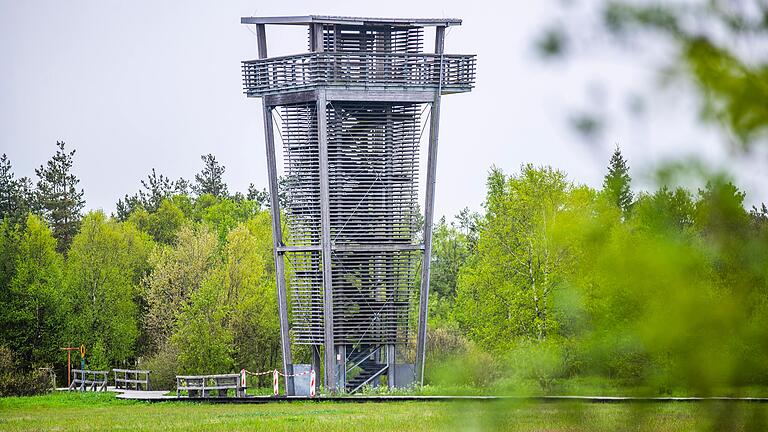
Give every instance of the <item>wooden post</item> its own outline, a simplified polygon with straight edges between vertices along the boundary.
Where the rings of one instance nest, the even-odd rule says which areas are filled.
[[[436,175],[441,89],[439,87],[435,94],[430,117],[430,130],[428,156],[424,222],[424,249],[420,290],[418,328],[416,354],[416,381],[423,386],[424,363],[425,359],[426,331],[428,313],[428,307],[430,272],[433,218],[434,214],[434,198]],[[442,57],[444,46],[445,27],[436,27],[435,54],[440,54],[439,79],[442,83]]]
[[[67,379],[68,389],[71,385],[71,351],[81,349],[78,347],[65,347],[60,349],[63,350],[67,351]]]

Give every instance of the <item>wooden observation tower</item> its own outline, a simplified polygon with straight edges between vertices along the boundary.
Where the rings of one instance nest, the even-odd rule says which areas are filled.
[[[290,16],[286,17],[243,17],[241,23],[256,26],[259,59],[242,62],[245,95],[262,98],[275,256],[284,373],[289,377],[294,371],[291,344],[311,346],[313,369],[322,370],[326,390],[355,392],[365,385],[405,386],[423,379],[440,101],[442,95],[470,91],[475,83],[475,56],[444,54],[445,28],[462,24],[459,19],[421,19],[320,16]],[[309,52],[281,57],[267,57],[266,25],[288,25],[308,27]],[[429,127],[423,225],[419,221],[418,188],[420,140],[425,127]],[[277,160],[275,150],[275,121],[283,151],[285,208],[280,208]],[[425,53],[422,46],[426,27],[435,28],[434,53]],[[294,381],[286,378],[287,394],[294,394]],[[281,209],[288,232],[282,233]],[[407,347],[416,338],[415,354]]]

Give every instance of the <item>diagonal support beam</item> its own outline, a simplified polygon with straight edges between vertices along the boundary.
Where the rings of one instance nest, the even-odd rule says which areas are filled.
[[[420,289],[416,355],[416,381],[423,386],[428,308],[433,220],[434,216],[434,199],[436,176],[439,125],[441,92],[439,88],[432,103],[430,119],[430,130],[428,154],[424,222],[424,249]],[[442,57],[444,46],[445,27],[436,27],[435,54],[440,55],[440,77],[441,83],[443,74],[442,65]]]
[[[272,222],[273,246],[276,274],[276,283],[278,298],[278,307],[280,327],[280,338],[282,353],[282,364],[285,377],[285,387],[287,395],[294,395],[293,367],[289,331],[286,282],[285,275],[285,265],[284,258],[280,250],[283,246],[283,237],[280,217],[279,196],[273,126],[272,107],[263,102],[263,110],[267,163],[270,197],[270,209]],[[267,58],[265,26],[261,24],[256,26],[259,58]]]

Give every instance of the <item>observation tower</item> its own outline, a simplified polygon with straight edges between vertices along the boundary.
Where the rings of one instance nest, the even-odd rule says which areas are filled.
[[[445,28],[462,24],[458,19],[371,18],[311,15],[278,17],[243,17],[240,23],[256,26],[259,59],[242,62],[245,95],[262,98],[276,271],[283,367],[288,395],[295,394],[293,378],[292,345],[307,345],[312,355],[312,368],[321,371],[326,390],[354,392],[366,385],[406,386],[423,379],[436,166],[441,95],[471,91],[475,82],[475,56],[444,54]],[[280,57],[267,57],[266,27],[272,25],[302,26],[308,29],[308,52]],[[419,153],[426,150],[424,219],[422,224],[418,203]],[[274,130],[281,142],[284,180],[279,184]],[[425,29],[435,33],[434,52],[423,52]],[[429,128],[428,144],[420,146],[424,129]],[[285,208],[280,209],[280,192],[285,192]]]

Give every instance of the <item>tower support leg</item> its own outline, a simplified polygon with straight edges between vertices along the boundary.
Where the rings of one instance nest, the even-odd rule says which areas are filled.
[[[272,108],[265,104],[263,108],[264,114],[264,122],[270,197],[270,209],[272,222],[273,244],[277,285],[279,319],[280,325],[280,338],[282,353],[282,364],[285,377],[285,387],[287,395],[294,395],[294,383],[292,375],[293,370],[289,331],[285,269],[284,256],[278,251],[282,244],[282,233],[280,220],[279,193],[277,182],[277,173],[275,153]]]
[[[433,218],[434,214],[434,199],[436,175],[439,125],[441,89],[439,88],[435,93],[430,116],[430,129],[428,153],[424,224],[424,250],[420,288],[416,356],[416,380],[419,385],[423,385],[428,307],[430,272]],[[442,58],[444,43],[445,27],[436,27],[435,54],[440,54],[439,69],[441,83],[443,73]]]
[[[333,317],[333,294],[331,265],[332,259],[332,254],[330,232],[329,181],[329,170],[327,136],[327,103],[325,91],[318,91],[316,106],[318,134],[321,217],[321,242],[322,256],[323,290],[324,338],[325,364],[324,381],[326,389],[331,392],[336,392],[337,365],[334,340]]]

